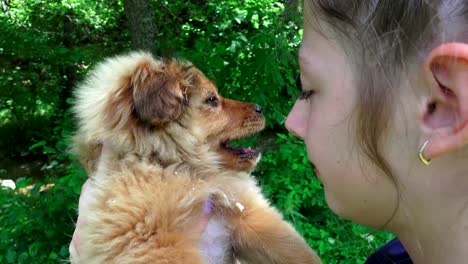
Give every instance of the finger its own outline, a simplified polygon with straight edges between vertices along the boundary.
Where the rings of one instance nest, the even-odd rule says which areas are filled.
[[[86,210],[88,207],[89,203],[91,199],[91,184],[92,186],[91,180],[88,179],[83,185],[81,191],[79,200],[78,211],[78,218],[80,221],[80,216],[82,216],[82,212]],[[83,218],[81,218],[81,221],[83,221]]]
[[[78,211],[78,218],[76,224],[75,230],[73,234],[72,241],[69,247],[70,255],[70,257],[76,259],[79,255],[80,242],[79,237],[79,232],[80,226],[84,225],[86,222],[85,214],[83,213],[89,205],[90,197],[91,181],[88,179],[84,184],[82,187],[80,196],[79,200]]]
[[[81,190],[78,207],[78,217],[75,228],[69,248],[70,256],[70,260],[77,260],[79,256],[80,243],[79,232],[80,227],[86,224],[86,211],[90,203],[91,199],[91,188],[92,182],[88,179],[83,185]],[[110,154],[110,148],[108,144],[104,141],[102,144],[101,155],[98,163],[97,170],[96,174],[106,173],[106,169]]]

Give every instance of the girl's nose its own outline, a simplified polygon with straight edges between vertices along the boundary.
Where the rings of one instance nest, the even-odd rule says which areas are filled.
[[[303,117],[303,113],[302,108],[299,104],[301,103],[296,102],[295,104],[288,115],[286,121],[285,120],[285,125],[288,131],[289,131],[296,136],[303,138],[305,130],[305,120]]]

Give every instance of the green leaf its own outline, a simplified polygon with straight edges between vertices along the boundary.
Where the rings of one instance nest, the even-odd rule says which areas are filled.
[[[30,178],[19,178],[16,182],[16,187],[19,188],[17,189],[24,188],[32,183],[34,181]]]
[[[69,249],[68,245],[65,245],[61,247],[60,252],[60,256],[65,257],[67,257],[69,254]]]
[[[53,260],[57,260],[59,256],[58,255],[56,252],[51,252],[48,257],[49,259]]]
[[[29,261],[29,257],[28,253],[24,252],[23,252],[19,255],[18,259],[18,263],[27,263],[28,259]]]
[[[42,147],[46,145],[46,141],[44,140],[42,140],[38,142],[29,147],[29,150],[33,150],[39,147]]]
[[[7,263],[14,263],[16,262],[16,258],[17,254],[13,249],[9,248],[7,252],[6,257]]]
[[[40,247],[40,243],[39,242],[35,242],[30,246],[29,247],[28,251],[30,256],[34,257],[36,256],[38,252]]]

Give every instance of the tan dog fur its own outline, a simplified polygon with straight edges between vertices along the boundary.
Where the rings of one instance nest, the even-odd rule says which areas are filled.
[[[79,129],[75,138],[75,149],[92,179],[94,200],[87,205],[82,213],[86,216],[86,222],[79,232],[79,256],[71,263],[197,263],[233,263],[235,259],[250,263],[320,263],[319,259],[300,236],[265,199],[250,172],[254,169],[259,158],[259,153],[248,150],[241,155],[224,146],[226,140],[242,138],[260,131],[264,126],[264,117],[254,104],[230,100],[220,96],[215,85],[188,62],[176,60],[157,60],[147,53],[133,53],[109,59],[97,66],[93,73],[76,91],[76,103],[74,109],[79,121]],[[198,222],[208,200],[213,201],[212,215],[205,229],[199,231]],[[106,153],[97,170],[97,162],[101,153],[102,142],[106,142]]]

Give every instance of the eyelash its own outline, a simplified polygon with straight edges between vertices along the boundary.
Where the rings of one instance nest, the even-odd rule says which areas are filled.
[[[310,91],[301,91],[301,92],[298,97],[298,100],[307,100],[311,98],[315,93],[316,92],[312,90]]]

